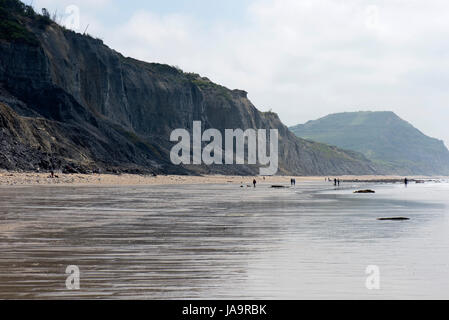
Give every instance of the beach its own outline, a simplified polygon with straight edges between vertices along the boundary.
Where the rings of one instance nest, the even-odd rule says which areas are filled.
[[[378,183],[348,183],[338,188],[320,178],[314,181],[298,180],[296,187],[271,189],[273,183],[289,186],[290,177],[275,177],[256,187],[240,187],[240,179],[250,182],[253,178],[209,177],[200,178],[174,177],[146,178],[160,185],[121,185],[117,184],[144,182],[145,178],[108,176],[96,184],[20,185],[0,187],[0,252],[0,299],[276,299],[435,299],[448,298],[449,246],[449,203],[447,199],[449,184],[433,182],[409,185]],[[81,289],[73,291],[66,289],[66,267],[79,266]],[[380,269],[380,290],[370,290],[366,285],[370,265]],[[374,189],[377,194],[354,194],[353,190]],[[378,221],[389,217],[408,217],[408,221]],[[99,183],[118,183],[104,186]],[[25,180],[36,178],[25,175]]]
[[[232,184],[251,185],[254,178],[261,184],[290,184],[290,179],[295,178],[297,183],[308,181],[324,181],[328,178],[332,179],[337,178],[343,182],[347,181],[388,182],[398,182],[405,178],[401,176],[375,176],[371,175],[365,176],[323,176],[319,177],[307,176],[280,176],[262,177],[240,176],[209,175],[205,176],[183,176],[167,175],[153,176],[149,175],[127,174],[114,175],[112,174],[68,174],[56,173],[55,178],[51,178],[49,173],[29,173],[0,171],[0,185],[106,185],[128,186],[133,185],[167,185],[190,184]],[[435,179],[431,177],[416,176],[407,178],[412,179]]]

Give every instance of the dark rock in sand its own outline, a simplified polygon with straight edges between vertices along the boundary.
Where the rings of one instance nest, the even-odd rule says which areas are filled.
[[[360,194],[371,194],[376,193],[375,191],[371,190],[358,190],[360,191],[356,191],[353,193]]]
[[[289,188],[290,187],[279,185],[272,185],[271,188],[281,189],[285,188]]]

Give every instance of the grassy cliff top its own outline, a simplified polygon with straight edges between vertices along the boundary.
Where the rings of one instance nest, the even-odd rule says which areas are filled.
[[[17,43],[23,43],[37,46],[39,42],[35,36],[26,25],[32,22],[39,28],[44,28],[52,22],[48,13],[43,15],[37,14],[31,6],[25,4],[18,0],[0,0],[0,39]]]

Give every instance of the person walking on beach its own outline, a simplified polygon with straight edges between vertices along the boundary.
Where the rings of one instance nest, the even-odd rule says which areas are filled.
[[[337,182],[338,186],[340,186],[340,179],[338,179]]]
[[[337,179],[335,177],[334,182],[334,186],[337,186]]]
[[[406,177],[404,180],[404,184],[407,186],[409,181],[408,180]]]
[[[254,188],[256,188],[256,187],[257,182],[255,178],[253,181]]]

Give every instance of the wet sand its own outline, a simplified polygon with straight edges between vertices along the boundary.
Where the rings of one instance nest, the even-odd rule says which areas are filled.
[[[268,185],[242,189],[239,185],[219,184],[128,186],[66,185],[62,187],[46,186],[0,186],[0,299],[70,299],[74,298],[101,299],[377,299],[449,298],[449,236],[449,203],[447,198],[449,183],[412,184],[407,188],[398,184],[352,184],[338,189],[323,181],[303,182],[290,189],[273,189]],[[67,291],[65,269],[71,264],[81,269],[81,290]],[[366,268],[372,265],[379,266],[381,274],[381,290],[368,290]],[[377,190],[375,195],[353,195],[353,188],[371,188]],[[383,217],[409,217],[410,221],[378,221]]]

